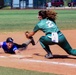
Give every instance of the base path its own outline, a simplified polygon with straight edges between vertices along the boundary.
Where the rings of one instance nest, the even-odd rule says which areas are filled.
[[[72,56],[67,54],[64,50],[59,47],[60,46],[54,45],[50,46],[50,48],[54,56],[54,58],[52,59],[47,59],[44,57],[46,53],[42,48],[40,45],[39,41],[35,46],[33,46],[30,44],[27,48],[26,50],[22,51],[20,55],[15,55],[5,54],[1,48],[0,51],[0,66],[9,67],[23,69],[36,71],[45,72],[65,75],[76,75],[76,56]],[[0,40],[1,42],[5,40],[6,40],[7,37],[12,37],[14,40],[16,42],[20,44],[21,44],[27,41],[28,39],[27,40],[24,34],[24,32],[9,32],[7,33],[0,33]],[[76,30],[63,30],[62,32],[66,37],[68,41],[73,48],[76,48],[76,39],[75,41],[76,37],[75,37],[76,35],[76,34],[73,33],[76,33]],[[39,38],[43,35],[45,34],[40,31],[39,33],[38,31],[34,37],[36,43],[37,42]]]

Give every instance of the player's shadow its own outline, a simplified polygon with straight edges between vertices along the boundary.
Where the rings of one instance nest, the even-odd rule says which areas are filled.
[[[68,55],[53,55],[53,59],[76,59],[75,57],[71,57]],[[34,53],[33,55],[44,57],[44,55],[40,55],[39,53]]]
[[[69,55],[53,55],[53,58],[57,59],[61,58],[59,59],[76,59],[75,57],[69,57]]]

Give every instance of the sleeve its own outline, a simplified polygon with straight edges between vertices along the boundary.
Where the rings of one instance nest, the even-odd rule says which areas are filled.
[[[0,49],[2,47],[3,43],[4,42],[0,42]]]
[[[13,49],[13,51],[14,51],[19,49],[15,46]]]
[[[35,32],[37,32],[39,30],[39,26],[37,25],[36,25],[33,30]]]

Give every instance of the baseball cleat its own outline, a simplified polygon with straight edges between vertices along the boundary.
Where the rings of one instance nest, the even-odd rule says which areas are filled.
[[[24,43],[23,42],[22,47],[26,47],[25,48],[28,46]]]
[[[27,46],[24,42],[22,45],[22,50],[26,49],[27,47]]]
[[[53,56],[50,52],[50,54],[46,54],[45,57],[45,58],[49,59],[53,58]]]

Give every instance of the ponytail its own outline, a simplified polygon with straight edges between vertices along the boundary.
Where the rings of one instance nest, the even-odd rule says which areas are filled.
[[[55,22],[57,14],[55,11],[51,10],[46,10],[47,19],[51,20]]]
[[[40,10],[38,13],[40,17],[41,15],[44,20],[46,18],[53,21],[54,22],[55,22],[57,14],[55,11],[49,9],[47,10]]]

